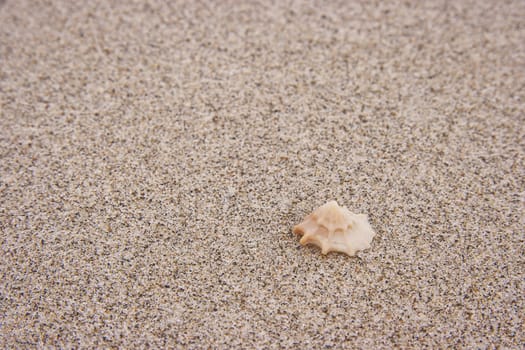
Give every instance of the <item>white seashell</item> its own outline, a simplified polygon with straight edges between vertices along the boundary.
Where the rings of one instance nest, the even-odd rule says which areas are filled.
[[[348,256],[354,256],[357,251],[368,249],[375,233],[369,223],[366,215],[362,214],[355,214],[351,212],[345,207],[339,206],[336,201],[330,201],[317,209],[305,218],[304,221],[293,227],[293,233],[303,236],[299,242],[303,245],[311,243],[320,247],[323,255],[331,251],[346,253]]]

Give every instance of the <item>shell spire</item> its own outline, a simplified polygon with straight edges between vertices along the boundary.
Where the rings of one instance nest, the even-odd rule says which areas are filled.
[[[358,251],[368,249],[375,233],[368,222],[367,216],[363,214],[355,214],[349,211],[346,207],[340,207],[336,201],[330,201],[317,209],[305,218],[304,221],[293,227],[293,233],[303,236],[300,241],[301,245],[314,244],[321,248],[322,254],[326,254],[331,251],[340,252],[344,253],[350,256],[354,256]]]

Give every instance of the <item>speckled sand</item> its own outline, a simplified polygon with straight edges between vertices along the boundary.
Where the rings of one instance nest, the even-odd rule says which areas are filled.
[[[68,1],[6,0],[0,7],[0,348],[38,347],[227,349],[276,348],[318,349],[465,348],[519,348],[525,344],[525,1],[288,2],[192,1]],[[333,253],[323,257],[317,247],[301,247],[290,229],[317,207],[333,198],[354,212],[367,214],[377,234],[370,249],[353,258]]]

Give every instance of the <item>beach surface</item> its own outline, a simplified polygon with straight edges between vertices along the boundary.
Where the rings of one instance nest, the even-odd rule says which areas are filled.
[[[0,0],[0,348],[85,348],[274,349],[520,348],[525,342],[525,1],[510,1],[65,1]],[[370,248],[353,257],[337,253],[322,254],[316,246],[301,246],[291,227],[330,199],[368,217],[376,234]]]

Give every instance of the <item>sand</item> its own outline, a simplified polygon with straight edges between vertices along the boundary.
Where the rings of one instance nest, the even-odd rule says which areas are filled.
[[[406,348],[521,348],[525,338],[525,1],[327,1],[249,1],[59,1],[6,0],[0,6],[0,348],[178,348],[182,349],[349,348],[376,349]],[[371,247],[354,258],[332,252],[324,257],[316,246],[302,247],[290,229],[317,207],[332,199],[354,212],[367,214],[376,234]]]

